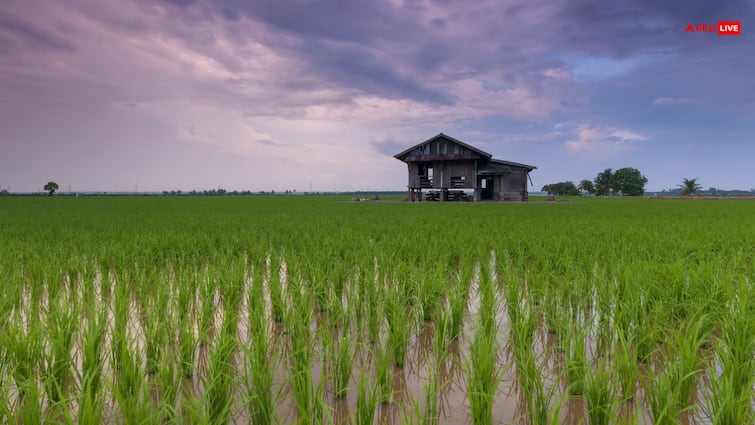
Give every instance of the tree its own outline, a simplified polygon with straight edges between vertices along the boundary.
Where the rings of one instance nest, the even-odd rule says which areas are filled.
[[[611,188],[614,193],[619,192],[624,196],[640,196],[644,194],[645,185],[647,184],[647,178],[641,174],[639,170],[630,167],[626,167],[615,171],[611,180]]]
[[[602,172],[598,174],[594,180],[594,186],[595,194],[599,196],[607,196],[611,194],[613,175],[612,168],[607,168]]]
[[[579,191],[572,181],[566,181],[564,182],[554,183],[543,186],[542,191],[547,192],[547,193],[560,196],[565,195],[579,195]]]
[[[577,187],[577,189],[583,192],[586,192],[591,194],[595,192],[595,188],[592,181],[585,179],[581,181]]]
[[[677,186],[682,189],[682,195],[686,196],[690,196],[694,194],[699,191],[703,187],[697,183],[697,178],[691,179],[684,178],[682,184]],[[715,189],[712,190],[715,191]]]
[[[53,195],[55,191],[59,189],[59,185],[56,183],[52,181],[50,181],[42,188],[46,191],[48,191],[50,196],[52,196]]]

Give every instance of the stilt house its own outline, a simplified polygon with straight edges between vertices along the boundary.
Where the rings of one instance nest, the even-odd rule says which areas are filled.
[[[427,190],[424,199],[441,201],[456,200],[473,200],[524,201],[528,200],[527,184],[530,173],[536,166],[501,160],[493,159],[492,155],[440,132],[440,134],[409,148],[393,156],[408,165],[408,200],[413,201],[423,201],[423,189]],[[464,189],[471,189],[471,195],[467,194]]]

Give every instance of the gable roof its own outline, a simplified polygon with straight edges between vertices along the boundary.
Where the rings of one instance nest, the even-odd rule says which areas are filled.
[[[492,155],[486,152],[458,140],[441,132],[437,135],[420,143],[409,148],[393,156],[401,161],[405,157],[412,151],[426,144],[428,144],[434,141],[442,138],[450,141],[476,153],[483,157],[488,159],[492,158]]]
[[[534,166],[521,163],[495,159],[490,159],[489,162],[493,163],[498,164],[528,169],[530,171],[538,168]]]

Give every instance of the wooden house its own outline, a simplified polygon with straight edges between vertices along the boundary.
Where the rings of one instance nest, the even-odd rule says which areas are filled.
[[[408,200],[413,201],[421,201],[426,188],[425,199],[442,201],[467,199],[464,189],[472,189],[472,200],[524,201],[528,200],[527,184],[530,173],[536,166],[501,160],[493,159],[492,155],[440,132],[440,134],[409,148],[393,156],[406,163],[408,168]]]

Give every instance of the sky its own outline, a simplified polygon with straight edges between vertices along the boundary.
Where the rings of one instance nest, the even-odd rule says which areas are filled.
[[[14,192],[39,191],[51,179],[64,191],[261,190],[329,191],[406,189],[406,166],[392,155],[442,132],[492,154],[495,158],[534,165],[531,192],[555,181],[592,179],[605,168],[637,167],[648,179],[647,191],[675,188],[685,178],[696,178],[703,188],[755,189],[755,1],[690,0],[472,0],[2,0],[0,7],[0,188]],[[742,22],[739,37],[686,31],[688,25],[714,25],[723,20]]]

